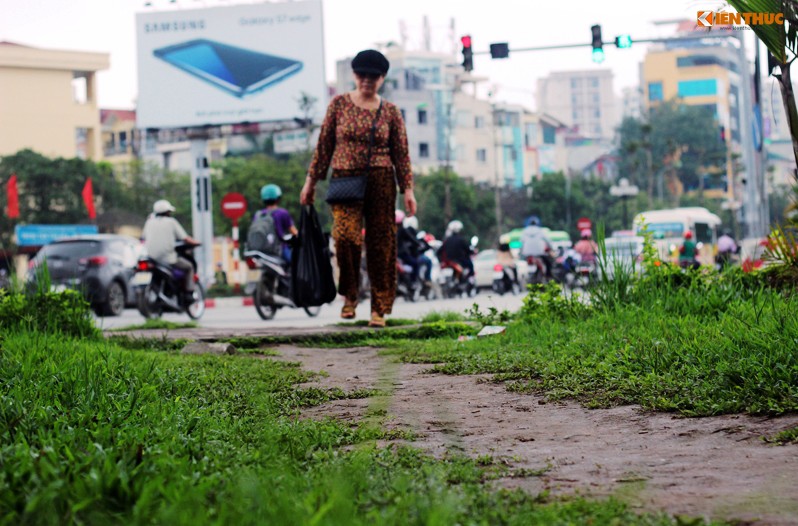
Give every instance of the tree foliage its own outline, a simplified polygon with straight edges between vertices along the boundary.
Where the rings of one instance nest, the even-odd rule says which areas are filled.
[[[720,139],[720,128],[712,113],[704,107],[685,105],[674,99],[651,109],[647,119],[625,118],[619,127],[620,145],[618,155],[620,159],[620,172],[647,194],[649,203],[653,204],[655,195],[676,205],[685,190],[703,188],[705,178],[713,179],[717,184],[725,175],[726,144]],[[657,180],[663,178],[662,184]],[[663,189],[660,196],[659,187]]]

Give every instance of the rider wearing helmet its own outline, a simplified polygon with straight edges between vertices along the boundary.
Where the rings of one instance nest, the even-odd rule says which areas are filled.
[[[447,261],[459,264],[465,269],[469,270],[472,275],[474,271],[473,264],[471,260],[471,248],[468,242],[461,235],[463,224],[460,220],[454,220],[449,223],[445,240],[439,249],[439,257],[441,261]]]
[[[685,268],[688,267],[698,268],[699,264],[696,257],[697,251],[696,243],[692,239],[692,232],[688,230],[684,235],[684,241],[679,250],[679,265]]]
[[[574,250],[579,254],[581,262],[591,263],[595,262],[598,251],[598,246],[592,239],[592,233],[590,229],[582,229],[580,232],[581,239],[574,245]]]
[[[426,241],[418,238],[418,221],[415,216],[409,217],[405,217],[403,212],[396,210],[401,213],[402,221],[397,224],[397,249],[399,259],[404,263],[412,267],[414,279],[418,277],[422,266],[425,270],[424,280],[428,282],[431,281],[431,268],[432,264],[430,259],[423,253],[430,248]],[[395,216],[398,220],[399,215]]]
[[[253,217],[253,223],[264,216],[271,213],[274,223],[277,237],[281,239],[287,234],[297,235],[298,231],[290,214],[286,209],[279,207],[279,203],[282,196],[282,190],[277,184],[267,184],[262,187],[260,193],[264,208],[256,212]],[[291,258],[291,252],[289,244],[283,243],[282,255],[286,262],[290,262]]]
[[[153,212],[145,223],[142,232],[142,240],[148,256],[162,264],[168,265],[182,270],[185,274],[183,289],[189,295],[193,293],[194,283],[194,265],[187,259],[179,257],[174,244],[181,241],[189,245],[200,245],[198,241],[187,234],[183,227],[171,214],[176,210],[169,201],[163,199],[155,202],[153,206]]]
[[[552,247],[552,242],[546,235],[544,230],[540,227],[540,219],[534,215],[528,217],[525,223],[525,227],[521,234],[522,247],[520,252],[522,257],[527,258],[539,258],[545,265],[546,274],[550,279],[552,276],[552,270],[554,261],[551,255]]]

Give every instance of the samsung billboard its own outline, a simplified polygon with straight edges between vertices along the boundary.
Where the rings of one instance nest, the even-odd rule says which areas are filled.
[[[285,120],[303,116],[298,102],[303,93],[317,99],[318,114],[323,113],[327,97],[324,68],[322,9],[321,0],[309,0],[300,2],[250,4],[191,10],[163,11],[137,14],[138,79],[137,125],[142,128],[165,128]]]

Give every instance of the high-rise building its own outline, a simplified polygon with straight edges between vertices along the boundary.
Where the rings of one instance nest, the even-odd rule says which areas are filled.
[[[538,111],[550,115],[577,130],[582,137],[611,140],[619,121],[616,98],[614,94],[612,70],[602,69],[600,70],[570,71],[552,72],[548,77],[539,79],[537,93]]]

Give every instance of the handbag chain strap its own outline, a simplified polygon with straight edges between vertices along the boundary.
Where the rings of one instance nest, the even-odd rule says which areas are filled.
[[[370,138],[368,153],[366,169],[367,174],[370,172],[371,156],[373,144],[374,144],[376,127],[379,118],[383,103],[382,99],[381,97],[379,106],[371,127]]]

